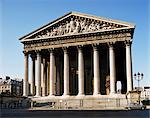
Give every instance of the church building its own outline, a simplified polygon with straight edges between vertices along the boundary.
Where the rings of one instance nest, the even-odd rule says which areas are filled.
[[[89,98],[94,99],[94,98],[115,97],[117,93],[117,82],[120,81],[121,85],[121,95],[125,95],[128,91],[132,91],[133,87],[132,72],[132,62],[131,45],[133,40],[133,36],[135,25],[130,23],[125,22],[81,13],[75,12],[71,12],[45,25],[26,35],[19,39],[24,46],[24,74],[23,95],[28,97],[30,92],[33,100],[60,100],[65,98],[65,100],[70,99],[81,99],[83,100]],[[30,77],[31,81],[31,86],[29,91],[29,77]],[[29,64],[29,58],[33,59]],[[31,74],[30,76],[29,75],[29,69]]]

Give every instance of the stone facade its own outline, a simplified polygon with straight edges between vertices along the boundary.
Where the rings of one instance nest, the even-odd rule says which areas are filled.
[[[135,27],[134,25],[125,22],[84,14],[73,12],[71,12],[36,30],[19,39],[24,45],[24,53],[25,73],[23,89],[23,95],[28,96],[29,91],[28,87],[29,65],[29,55],[32,59],[31,66],[31,94],[36,97],[48,96],[48,98],[60,96],[66,97],[71,96],[86,96],[90,95],[95,96],[109,95],[112,96],[116,94],[116,85],[117,81],[121,81],[122,87],[121,92],[123,94],[133,89],[132,76],[132,62],[131,47],[133,35]]]
[[[14,80],[9,78],[5,79],[0,79],[0,94],[6,95],[9,96],[22,96],[23,90],[23,81]]]
[[[148,86],[144,86],[146,87],[135,87],[134,90],[137,91],[141,91],[141,98],[144,99],[150,99],[150,87]]]

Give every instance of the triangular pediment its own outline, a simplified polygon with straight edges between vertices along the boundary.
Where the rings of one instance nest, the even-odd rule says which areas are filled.
[[[109,19],[95,16],[84,14],[79,13],[75,12],[71,12],[61,17],[46,25],[32,32],[21,38],[19,39],[22,41],[26,41],[29,39],[35,39],[52,38],[62,36],[75,35],[87,33],[93,32],[91,33],[98,32],[102,32],[112,30],[127,29],[136,27],[132,24],[130,24],[125,22]]]

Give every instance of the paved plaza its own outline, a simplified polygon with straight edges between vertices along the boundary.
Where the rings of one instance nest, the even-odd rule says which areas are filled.
[[[12,109],[14,110],[2,110],[1,113],[1,118],[22,118],[20,117],[27,118],[58,118],[58,117],[61,118],[149,118],[149,116],[150,110],[82,110],[66,110],[68,111],[62,110],[30,110],[18,110]]]

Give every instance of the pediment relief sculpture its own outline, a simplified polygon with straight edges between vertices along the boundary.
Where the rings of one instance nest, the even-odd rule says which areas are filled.
[[[82,33],[91,32],[104,30],[117,28],[124,27],[124,26],[112,24],[106,22],[106,23],[103,22],[85,19],[83,20],[75,18],[70,18],[70,22],[69,20],[56,24],[54,25],[56,26],[50,26],[52,27],[45,29],[47,30],[42,31],[31,38],[37,38],[48,37],[59,36],[64,35],[68,35]]]
[[[90,15],[73,12],[71,12],[61,17],[46,25],[32,32],[21,38],[19,38],[23,41],[25,41],[27,39],[36,39],[56,37],[76,35],[80,34],[89,33],[93,33],[106,31],[113,30],[118,30],[122,28],[134,28],[134,25],[132,24],[127,23],[120,21],[108,19],[100,17],[92,16]]]

